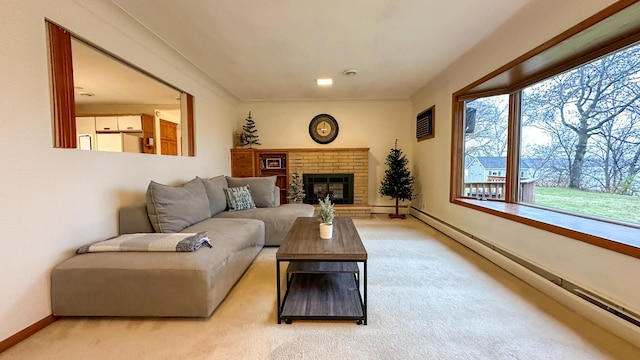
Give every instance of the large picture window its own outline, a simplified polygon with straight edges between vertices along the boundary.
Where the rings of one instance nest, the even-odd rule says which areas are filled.
[[[454,94],[453,145],[451,197],[452,202],[588,242],[640,258],[640,184],[640,19],[629,15],[640,12],[640,3],[630,3],[618,3],[481,79]]]
[[[535,188],[534,197],[522,200],[530,203],[556,209],[640,225],[640,45],[635,45],[556,76],[522,90],[522,122],[520,154],[520,170],[526,172],[528,178],[534,179]]]

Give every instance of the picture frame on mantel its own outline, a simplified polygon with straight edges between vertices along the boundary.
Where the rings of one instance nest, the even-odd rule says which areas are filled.
[[[416,118],[416,135],[417,141],[421,141],[435,137],[434,126],[435,128],[435,104],[429,108],[419,113]]]

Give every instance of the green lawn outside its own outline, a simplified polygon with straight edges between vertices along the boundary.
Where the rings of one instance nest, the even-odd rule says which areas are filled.
[[[583,213],[616,220],[640,224],[640,197],[601,193],[562,188],[536,187],[535,190],[535,201],[536,205],[565,210],[578,213]]]

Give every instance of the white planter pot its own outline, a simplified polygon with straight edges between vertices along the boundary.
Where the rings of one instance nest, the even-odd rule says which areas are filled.
[[[331,224],[326,223],[322,223],[319,225],[320,233],[320,238],[323,239],[331,239],[332,237],[333,225]]]

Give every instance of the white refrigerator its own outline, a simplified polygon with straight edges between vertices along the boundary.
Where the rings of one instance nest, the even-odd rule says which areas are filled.
[[[141,153],[142,151],[142,139],[138,136],[122,133],[112,133],[108,134],[97,134],[97,150],[100,151],[126,152]]]

